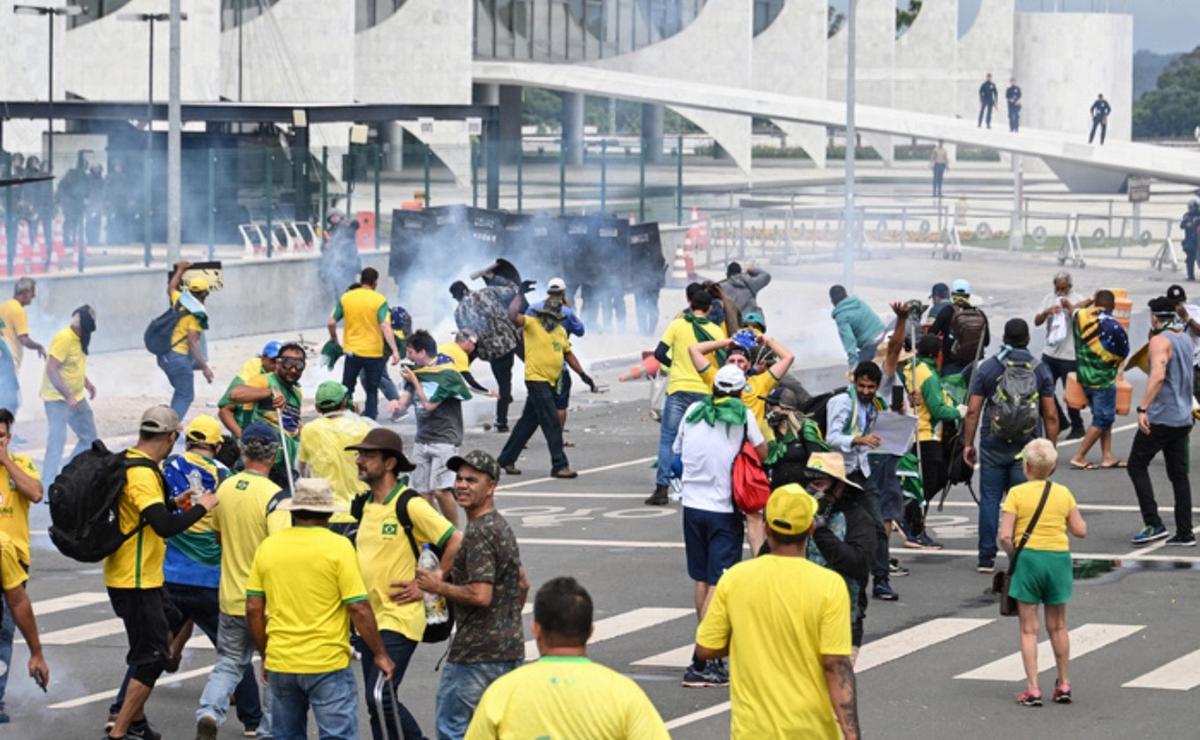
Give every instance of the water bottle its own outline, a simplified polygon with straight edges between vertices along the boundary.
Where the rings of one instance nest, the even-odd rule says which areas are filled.
[[[449,620],[449,611],[445,598],[437,594],[424,593],[424,605],[427,625],[441,624]],[[430,544],[424,544],[417,564],[419,568],[427,570],[436,570],[439,566],[439,561]]]
[[[189,498],[189,505],[195,504],[198,500],[205,492],[202,474],[200,470],[193,468],[187,472],[187,478],[191,494]]]

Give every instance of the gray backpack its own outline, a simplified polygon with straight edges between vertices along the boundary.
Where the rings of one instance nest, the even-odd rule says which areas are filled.
[[[1040,417],[1037,381],[1032,362],[1003,361],[1004,370],[996,382],[995,388],[989,400],[991,412],[991,433],[1007,444],[1023,443],[1033,437]]]

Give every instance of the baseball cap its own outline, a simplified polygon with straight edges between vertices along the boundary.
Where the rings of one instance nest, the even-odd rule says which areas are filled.
[[[265,357],[269,359],[276,359],[278,356],[282,346],[280,342],[275,340],[271,340],[265,344],[260,354],[261,357]]]
[[[773,490],[765,506],[765,519],[767,524],[773,531],[787,535],[795,535],[807,533],[811,526],[818,507],[816,499],[795,482]]]
[[[744,314],[742,321],[743,325],[756,325],[765,331],[766,327],[765,321],[760,311],[749,311]]]
[[[1165,296],[1160,296],[1149,300],[1148,306],[1152,314],[1159,317],[1175,315],[1175,307],[1179,304]]]
[[[215,418],[209,415],[198,415],[187,426],[185,436],[189,441],[212,445],[220,444],[222,437],[222,428],[220,422]]]
[[[487,474],[494,480],[499,480],[501,473],[501,469],[496,459],[486,452],[479,450],[473,450],[464,455],[451,457],[447,462],[446,467],[450,470],[457,472],[464,465],[473,468]]]
[[[969,282],[964,279],[955,279],[952,284],[952,293],[962,295],[971,295],[971,288]]]
[[[315,403],[316,407],[319,411],[323,411],[335,408],[341,405],[348,394],[348,389],[342,384],[336,381],[328,380],[321,383],[318,387],[316,392]]]
[[[943,282],[939,282],[932,285],[930,298],[947,298],[950,294],[950,288]]]
[[[1183,303],[1187,301],[1187,295],[1182,285],[1174,284],[1167,289],[1165,297],[1176,303]]]
[[[338,504],[335,500],[332,484],[324,478],[300,478],[295,482],[292,496],[281,501],[278,507],[280,510],[291,511],[300,510],[327,513],[343,512],[348,510],[348,506]]]
[[[561,277],[556,277],[549,280],[547,284],[547,293],[565,293],[566,289],[565,281]]]
[[[139,431],[151,433],[165,433],[179,430],[179,416],[167,405],[158,405],[149,408],[143,413],[139,426]]]
[[[204,277],[198,276],[194,276],[188,280],[188,290],[193,293],[197,293],[206,292],[210,290],[209,282]]]
[[[359,444],[344,447],[348,451],[378,451],[387,452],[397,457],[398,461],[396,472],[412,472],[416,466],[408,460],[404,453],[402,439],[396,432],[382,427],[376,427],[368,432]]]
[[[726,365],[721,367],[716,376],[714,383],[714,388],[725,393],[733,393],[741,391],[746,386],[746,379],[745,375],[741,369],[732,365]]]
[[[274,428],[264,422],[253,422],[243,428],[240,441],[244,444],[254,441],[276,442],[280,441],[278,435]]]

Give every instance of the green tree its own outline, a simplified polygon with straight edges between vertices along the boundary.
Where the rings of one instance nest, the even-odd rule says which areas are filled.
[[[898,37],[914,23],[921,10],[923,0],[909,0],[908,8],[902,11],[898,6],[895,12],[896,16],[896,35]]]
[[[1159,77],[1156,89],[1145,93],[1134,105],[1132,116],[1133,137],[1140,138],[1190,137],[1200,122],[1200,47],[1173,61]]]

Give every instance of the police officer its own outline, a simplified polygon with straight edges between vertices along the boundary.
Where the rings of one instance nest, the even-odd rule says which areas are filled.
[[[1182,247],[1186,257],[1187,281],[1194,281],[1194,269],[1197,257],[1198,247],[1200,247],[1200,199],[1193,199],[1189,203],[1180,225],[1183,235]]]
[[[1103,94],[1098,94],[1097,98],[1094,102],[1090,109],[1092,120],[1092,125],[1089,137],[1089,144],[1092,143],[1098,127],[1100,130],[1100,143],[1102,146],[1105,142],[1107,128],[1107,121],[1108,117],[1111,112],[1111,107],[1108,102],[1104,99]]]
[[[1010,80],[1010,85],[1006,90],[1006,94],[1007,108],[1010,132],[1019,132],[1021,103],[1022,93],[1015,78]]]
[[[979,89],[980,105],[981,103],[977,127],[982,127],[986,118],[987,128],[991,129],[991,122],[992,112],[996,104],[998,97],[998,91],[996,86],[992,80],[992,74],[988,73],[985,80],[981,85]]]

